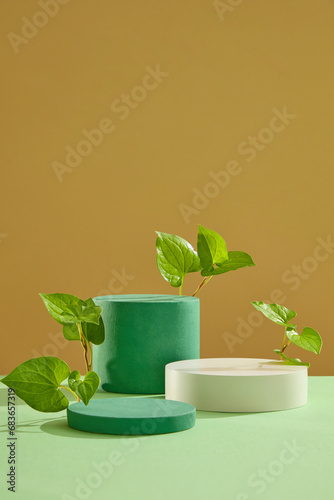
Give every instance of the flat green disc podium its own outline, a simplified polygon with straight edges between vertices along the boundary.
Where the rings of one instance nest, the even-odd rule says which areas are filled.
[[[155,398],[107,398],[109,399],[92,400],[87,407],[81,402],[70,405],[67,409],[67,413],[68,425],[75,429],[89,432],[122,435],[147,435],[169,433],[181,431],[191,428],[195,425],[196,415],[196,409],[191,405],[186,403]]]

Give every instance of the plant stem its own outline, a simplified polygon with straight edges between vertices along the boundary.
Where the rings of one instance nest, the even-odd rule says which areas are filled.
[[[213,276],[207,276],[203,278],[202,282],[201,282],[192,296],[196,296],[197,294],[204,285],[209,282],[212,277]]]
[[[85,340],[82,344],[84,349],[84,354],[85,362],[87,370],[87,372],[90,371],[90,366],[88,358],[88,355],[87,344]]]
[[[179,295],[182,295],[183,282],[182,282],[179,288]]]
[[[67,390],[73,395],[74,395],[75,398],[79,403],[80,399],[77,395],[76,395],[74,391],[73,391],[68,387],[61,385],[59,387]]]
[[[90,351],[90,359],[89,370],[92,370],[93,357],[93,353],[91,344],[92,343],[88,342],[88,346]]]
[[[286,337],[287,336],[286,331],[286,327],[284,331],[285,332],[284,335],[283,341],[281,349],[281,352],[284,352],[285,348],[286,350],[287,345],[285,345]],[[281,357],[280,355],[281,359],[283,359],[282,355]]]
[[[91,366],[88,359],[88,355],[87,342],[85,337],[84,336],[82,328],[80,321],[77,325],[81,338],[81,343],[84,350],[84,355],[87,371],[91,371]],[[91,350],[91,346],[89,346],[90,348]]]
[[[85,342],[85,339],[82,328],[80,321],[79,323],[77,323],[78,330],[81,338],[81,342]]]
[[[285,332],[282,345],[281,350],[282,354],[291,342],[290,340],[285,344],[287,338],[287,334],[286,329],[285,327]],[[283,359],[282,355],[281,357],[280,355],[281,359]]]
[[[282,347],[281,352],[285,352],[283,351],[287,348],[291,341],[288,341],[288,343]]]

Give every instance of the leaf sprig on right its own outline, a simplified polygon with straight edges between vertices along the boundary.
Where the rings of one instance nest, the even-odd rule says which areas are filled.
[[[303,365],[309,367],[311,363],[304,363],[298,358],[290,358],[286,356],[285,351],[290,344],[293,343],[305,350],[310,351],[316,354],[320,353],[322,346],[322,339],[317,331],[310,327],[305,327],[300,335],[297,332],[295,324],[291,324],[290,321],[296,316],[296,312],[278,304],[267,304],[261,301],[250,302],[256,309],[273,322],[284,327],[284,335],[281,349],[274,349],[274,352],[280,356],[280,358],[285,360],[285,364],[296,365]]]

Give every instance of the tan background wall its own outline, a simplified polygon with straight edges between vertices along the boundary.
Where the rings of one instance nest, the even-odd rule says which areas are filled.
[[[333,247],[320,250],[318,239],[334,239],[333,216],[333,172],[334,6],[332,2],[301,0],[221,2],[220,10],[210,1],[78,1],[46,2],[50,15],[36,14],[41,8],[36,0],[1,1],[2,119],[2,163],[0,236],[2,329],[1,374],[36,354],[61,356],[74,368],[84,368],[78,344],[62,345],[59,325],[50,318],[37,293],[66,292],[85,298],[100,293],[177,293],[160,276],[155,265],[155,230],[178,234],[195,244],[198,222],[223,234],[230,250],[244,250],[252,255],[258,267],[216,277],[201,293],[202,356],[271,357],[281,341],[280,328],[267,321],[256,327],[250,325],[243,339],[237,331],[238,317],[246,320],[252,312],[251,300],[271,300],[273,293],[281,296],[276,300],[298,312],[298,326],[312,326],[322,334],[325,344],[322,354],[301,353],[303,359],[311,361],[313,375],[333,375]],[[74,148],[85,138],[81,130],[97,128],[101,121],[105,131],[102,141],[74,168],[65,165],[66,146]],[[154,90],[135,89],[158,64],[163,74]],[[121,95],[133,92],[141,102],[131,101],[133,108],[119,110]],[[191,276],[185,281],[184,294],[192,294],[200,277]],[[57,176],[52,166],[53,162],[63,163],[68,170]],[[220,173],[226,185],[212,184],[212,172]],[[234,159],[238,164],[229,179],[226,174]],[[272,119],[286,108],[285,122]],[[121,283],[116,277],[124,267],[127,277]],[[37,29],[28,26],[24,17],[42,26]],[[226,332],[234,335],[234,345],[228,344]],[[246,144],[258,136],[257,149]],[[147,77],[144,84],[154,87],[154,79]],[[192,209],[187,219],[180,211]],[[206,197],[195,197],[196,188]],[[297,356],[298,348],[289,351]]]

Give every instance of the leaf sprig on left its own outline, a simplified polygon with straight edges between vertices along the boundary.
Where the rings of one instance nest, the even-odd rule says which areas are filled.
[[[31,359],[19,365],[8,375],[1,380],[2,383],[14,389],[17,395],[34,409],[43,412],[57,412],[67,408],[69,401],[60,389],[64,389],[72,393],[78,402],[82,400],[86,406],[100,385],[100,378],[92,369],[92,344],[101,344],[105,337],[105,329],[101,315],[102,309],[90,298],[84,301],[73,295],[56,293],[54,294],[40,294],[49,313],[55,320],[63,326],[63,334],[66,340],[79,340],[83,348],[87,372],[82,381],[79,371],[72,371],[64,361],[56,357],[47,356]],[[61,384],[68,378],[68,387]]]

